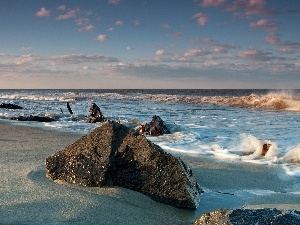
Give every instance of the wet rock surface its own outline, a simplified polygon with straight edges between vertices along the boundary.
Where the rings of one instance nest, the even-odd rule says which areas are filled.
[[[253,225],[288,225],[300,224],[300,211],[292,210],[281,210],[273,208],[266,208],[264,209],[240,209],[230,210],[222,209],[212,212],[204,214],[195,221],[192,225]]]
[[[124,125],[109,121],[103,124],[87,135],[80,138],[76,141],[68,146],[63,150],[51,156],[46,159],[46,175],[49,179],[56,180],[62,180],[73,183],[89,186],[118,186],[137,191],[150,196],[153,200],[181,208],[196,208],[199,202],[201,193],[201,189],[193,177],[192,170],[181,160],[167,153],[158,146],[151,142],[144,136],[132,131]]]

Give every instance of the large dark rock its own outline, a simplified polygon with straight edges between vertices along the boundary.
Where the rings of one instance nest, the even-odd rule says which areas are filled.
[[[73,183],[89,186],[96,186],[101,187],[107,185],[113,185],[128,188],[146,194],[156,201],[182,208],[197,208],[200,199],[201,189],[193,176],[191,169],[187,167],[183,161],[167,153],[158,146],[152,143],[142,135],[132,132],[124,125],[114,122],[106,122],[87,135],[82,137],[68,146],[63,150],[51,156],[46,159],[46,175],[49,179],[56,180],[62,180]]]
[[[296,224],[300,224],[300,211],[292,210],[282,210],[267,208],[263,209],[244,209],[226,210],[222,209],[209,213],[205,213],[194,222],[194,225],[253,225],[257,224],[262,225],[271,225]]]

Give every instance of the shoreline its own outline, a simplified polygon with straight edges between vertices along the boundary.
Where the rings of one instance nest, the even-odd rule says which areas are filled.
[[[198,209],[194,211],[176,208],[156,202],[141,194],[127,189],[115,187],[101,188],[92,188],[63,183],[57,184],[45,178],[45,158],[62,149],[83,135],[61,131],[50,130],[13,123],[0,120],[0,139],[1,153],[0,166],[1,172],[0,181],[2,185],[0,192],[0,216],[5,219],[5,223],[20,223],[24,222],[34,224],[45,222],[62,224],[76,222],[80,223],[85,222],[92,224],[98,223],[103,224],[140,224],[142,220],[144,225],[149,224],[190,224],[203,213],[223,208],[231,209],[243,207],[248,208],[258,208],[275,207],[279,209],[291,209],[300,210],[299,196],[293,187],[295,179],[282,178],[277,174],[282,169],[278,166],[257,165],[242,163],[217,161],[208,157],[194,156],[170,153],[180,158],[191,168],[198,183],[204,190]]]

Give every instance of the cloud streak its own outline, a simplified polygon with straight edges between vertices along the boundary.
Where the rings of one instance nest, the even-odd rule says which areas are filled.
[[[55,19],[59,20],[65,20],[75,18],[76,16],[80,11],[80,9],[75,9],[73,10],[69,10],[66,14],[60,15]]]
[[[248,17],[254,15],[262,15],[269,16],[277,14],[278,12],[275,10],[270,9],[266,7],[266,1],[264,0],[236,0],[231,3],[232,4],[227,5],[226,9],[227,11],[231,11],[244,10],[244,15]]]
[[[104,63],[113,62],[119,62],[119,60],[117,58],[113,57],[109,57],[97,55],[89,55],[77,54],[73,54],[71,55],[55,56],[44,59],[46,60],[57,63],[62,64],[71,64],[90,63],[101,63],[106,62]]]
[[[266,19],[262,19],[260,20],[259,20],[255,22],[250,22],[250,27],[255,27],[262,28],[268,30],[272,30],[270,31],[276,30],[278,29],[278,25],[275,23],[273,23],[269,21]]]
[[[209,7],[217,7],[222,5],[227,1],[225,0],[203,0],[201,4],[200,2],[200,6],[204,8]]]
[[[287,48],[292,49],[300,49],[300,42],[293,42],[285,41],[285,42],[280,40],[280,35],[278,33],[272,32],[268,34],[265,39],[265,42],[272,45],[278,45],[278,46]]]

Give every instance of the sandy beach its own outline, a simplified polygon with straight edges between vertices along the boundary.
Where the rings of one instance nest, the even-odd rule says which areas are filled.
[[[287,191],[290,187],[294,187],[297,180],[278,176],[276,172],[282,168],[275,166],[257,165],[241,163],[233,163],[221,161],[216,162],[206,157],[179,155],[192,169],[195,177],[204,191],[199,208],[195,210],[188,210],[176,208],[156,202],[144,195],[133,191],[118,187],[98,188],[83,187],[65,183],[55,183],[45,178],[45,159],[50,155],[65,148],[69,144],[76,140],[80,135],[63,132],[56,132],[32,127],[13,124],[5,121],[0,121],[0,150],[1,154],[0,163],[1,174],[0,179],[1,184],[0,191],[0,224],[110,224],[190,224],[202,213],[222,208],[232,209],[241,207],[254,208],[274,207],[300,210],[300,196],[294,194],[295,190]]]

